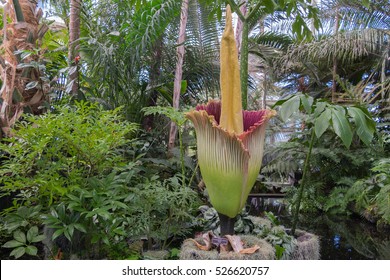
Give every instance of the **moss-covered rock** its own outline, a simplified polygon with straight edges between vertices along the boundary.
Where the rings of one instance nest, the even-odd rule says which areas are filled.
[[[255,253],[251,254],[243,254],[232,252],[222,252],[220,253],[215,249],[208,251],[204,251],[198,248],[193,241],[194,240],[189,239],[185,240],[182,245],[180,255],[180,260],[271,260],[275,259],[275,250],[270,244],[265,241],[254,236],[248,235],[239,235],[244,244],[244,248],[249,248],[257,245],[260,247]],[[196,241],[201,244],[204,244],[202,238],[197,238]]]
[[[320,258],[320,244],[318,236],[315,235],[301,230],[296,230],[295,235],[296,241],[297,239],[297,244],[292,254],[292,259],[299,260],[319,260]]]

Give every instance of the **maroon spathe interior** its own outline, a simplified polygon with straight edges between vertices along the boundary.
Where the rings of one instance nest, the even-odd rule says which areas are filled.
[[[244,131],[248,131],[250,127],[261,121],[260,126],[264,121],[264,116],[266,112],[266,110],[261,110],[259,111],[243,111],[243,117],[244,127]]]
[[[244,131],[248,131],[250,127],[263,120],[264,120],[264,116],[266,112],[266,110],[262,110],[258,111],[243,111],[243,113]],[[208,115],[212,115],[215,119],[218,124],[220,123],[221,105],[221,101],[212,100],[207,103],[207,105],[202,104],[196,106],[196,111],[204,110],[206,111]]]
[[[220,101],[212,100],[205,105],[206,104],[197,105],[196,108],[197,111],[204,110],[206,111],[208,115],[210,115],[214,116],[215,119],[219,126],[220,121],[221,109],[221,105]]]

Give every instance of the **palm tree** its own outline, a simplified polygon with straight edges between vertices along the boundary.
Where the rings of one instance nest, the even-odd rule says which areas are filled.
[[[0,104],[0,123],[2,132],[7,136],[11,126],[17,121],[24,111],[28,111],[37,115],[42,112],[41,104],[47,99],[41,78],[43,69],[37,64],[30,63],[39,60],[39,49],[43,36],[48,29],[47,25],[40,25],[39,22],[42,15],[42,10],[37,8],[37,4],[35,1],[21,0],[8,0],[5,6],[6,16],[10,18],[11,22],[5,24],[2,33],[3,39],[1,48],[5,51],[0,58],[0,66],[2,85],[0,93],[2,102]]]
[[[69,29],[69,40],[68,53],[69,67],[76,67],[70,71],[69,78],[70,83],[72,83],[71,94],[72,96],[76,96],[80,98],[79,93],[79,83],[78,79],[79,73],[78,69],[79,55],[79,50],[80,28],[80,17],[82,2],[82,0],[70,0],[70,6]]]
[[[137,122],[142,121],[140,108],[156,104],[172,105],[174,82],[174,74],[176,70],[177,58],[176,54],[180,15],[181,3],[174,0],[168,1],[147,1],[138,7],[134,6],[125,6],[128,2],[115,1],[102,3],[90,8],[83,16],[89,17],[84,20],[86,32],[82,37],[80,49],[83,55],[83,59],[87,64],[86,71],[81,74],[86,75],[88,80],[87,86],[89,95],[110,107],[114,107],[124,105],[130,119]],[[186,89],[185,93],[180,94],[181,105],[187,102],[194,102],[198,99],[217,96],[219,67],[216,62],[218,57],[218,21],[206,6],[200,4],[196,1],[190,1],[185,45],[186,59],[183,64],[183,71],[181,89]],[[104,19],[105,24],[99,24],[98,18]],[[145,126],[150,128],[154,126],[147,120],[149,124]]]
[[[390,16],[382,11],[382,7],[372,6],[368,9],[357,1],[350,0],[332,2],[331,6],[322,7],[322,13],[325,19],[323,32],[313,41],[293,45],[280,60],[278,65],[283,71],[279,73],[290,78],[292,73],[299,77],[306,77],[308,87],[324,96],[330,95],[336,101],[335,95],[345,92],[344,85],[350,83],[356,86],[364,79],[367,89],[380,82],[384,87],[388,78],[390,64],[388,60],[389,52],[389,22]],[[338,17],[330,17],[334,10],[338,11]],[[385,98],[386,92],[381,85],[381,95]],[[329,92],[329,83],[333,84]],[[356,96],[355,100],[361,99]]]

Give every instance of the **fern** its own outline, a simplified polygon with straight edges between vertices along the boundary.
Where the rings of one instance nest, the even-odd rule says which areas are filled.
[[[324,206],[324,210],[331,213],[336,214],[345,214],[347,210],[347,205],[345,197],[346,193],[348,190],[348,188],[342,187],[337,187],[332,190],[332,191],[328,197]]]
[[[390,178],[389,174],[390,166],[390,158],[386,158],[379,160],[376,164],[371,170],[375,172],[379,172],[374,177],[375,182],[380,186],[380,190],[376,196],[375,195],[374,201],[377,205],[378,209],[378,213],[383,216],[381,217],[385,220],[390,224]]]
[[[386,222],[390,224],[390,184],[387,185],[381,188],[380,192],[377,195],[375,199],[378,207],[378,212]]]

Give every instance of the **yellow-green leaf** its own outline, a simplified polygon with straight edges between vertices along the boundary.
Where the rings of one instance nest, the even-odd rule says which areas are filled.
[[[352,117],[355,123],[356,127],[356,132],[359,137],[366,145],[370,145],[375,129],[370,126],[367,119],[366,115],[361,109],[354,107],[350,107],[348,110],[349,115]]]
[[[27,253],[29,255],[36,256],[38,251],[36,247],[31,245],[27,246],[25,249],[25,253]]]
[[[25,247],[19,247],[15,249],[10,253],[10,256],[14,256],[15,259],[17,259],[24,255],[26,252]]]
[[[332,108],[332,120],[333,128],[335,132],[340,138],[345,146],[349,148],[352,141],[352,131],[350,127],[349,123],[344,113],[336,108]]]
[[[319,138],[322,136],[322,135],[328,128],[330,124],[331,117],[332,115],[330,110],[325,110],[315,121],[315,133],[318,139]]]
[[[24,233],[20,231],[15,231],[17,232],[14,232],[13,236],[15,240],[25,244],[26,242],[26,237],[25,233]]]
[[[298,96],[294,96],[288,100],[284,103],[283,104],[281,108],[280,114],[283,121],[287,121],[293,114],[299,111],[300,101],[300,97]]]
[[[19,247],[24,245],[25,244],[15,240],[12,240],[7,242],[1,247],[8,248],[12,248]]]

